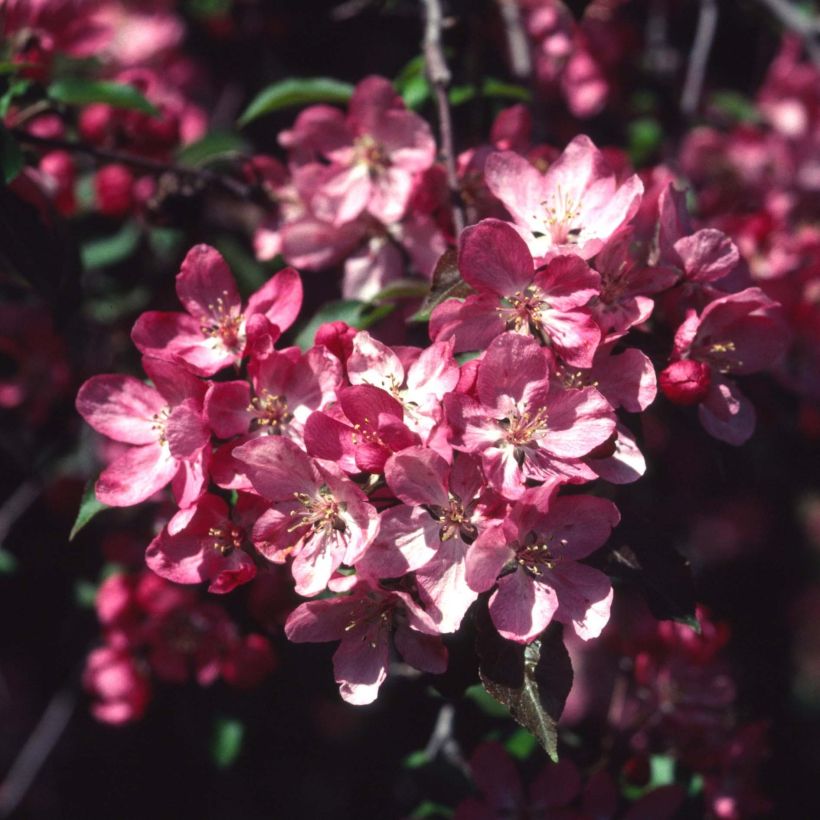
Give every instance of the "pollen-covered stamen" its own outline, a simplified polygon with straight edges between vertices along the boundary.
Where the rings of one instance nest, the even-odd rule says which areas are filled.
[[[366,165],[370,173],[375,175],[385,170],[390,164],[390,159],[383,145],[376,140],[369,134],[365,134],[356,138],[354,141],[355,163]]]
[[[344,533],[347,529],[347,525],[343,517],[346,507],[346,503],[337,501],[328,486],[323,484],[315,497],[306,493],[294,492],[294,497],[305,509],[294,509],[289,514],[295,519],[294,524],[287,531],[292,532],[302,527],[310,527],[316,532],[322,532],[326,535],[331,535],[335,533]]]
[[[535,285],[530,285],[525,289],[503,299],[502,306],[498,308],[499,315],[506,324],[507,329],[519,332],[531,329],[535,332],[541,331],[542,323],[542,312],[549,307],[544,298],[543,292]]]
[[[158,442],[162,445],[167,445],[167,439],[166,432],[167,424],[171,414],[171,406],[165,406],[162,410],[152,415],[152,429],[157,431]]]
[[[597,387],[599,382],[591,378],[589,371],[585,372],[580,370],[567,367],[559,368],[557,375],[565,389],[582,389],[590,386]]]
[[[537,576],[543,575],[543,569],[552,570],[561,561],[560,550],[568,544],[567,540],[562,538],[557,541],[558,547],[551,546],[551,538],[545,539],[536,539],[517,550],[515,561],[530,574]]]
[[[716,342],[705,345],[706,354],[711,362],[719,372],[724,373],[730,372],[733,367],[742,366],[743,361],[732,355],[736,352],[736,344],[732,341],[728,340],[724,341]]]
[[[241,547],[244,537],[244,532],[242,529],[229,524],[217,527],[211,527],[208,532],[209,537],[213,539],[211,546],[225,558],[235,550]]]
[[[377,430],[370,427],[371,423],[369,418],[365,418],[364,421],[367,426],[357,423],[353,424],[354,432],[352,435],[352,441],[355,446],[361,443],[374,444],[379,446],[386,447],[385,443]]]
[[[573,195],[563,191],[559,185],[554,195],[541,203],[545,213],[543,220],[548,232],[556,244],[565,244],[577,241],[580,229],[571,225],[581,213],[581,199],[576,201]]]
[[[442,542],[458,537],[467,544],[472,543],[478,535],[475,525],[469,519],[468,514],[465,510],[460,499],[450,493],[449,498],[449,506],[445,508],[435,505],[424,505],[428,512],[441,526],[439,530],[439,537]]]
[[[253,398],[247,408],[248,412],[254,415],[253,428],[267,430],[272,434],[280,434],[293,418],[293,414],[289,412],[286,398],[279,394],[272,394],[264,387],[257,396]]]
[[[548,413],[546,407],[541,407],[534,414],[527,410],[520,413],[513,413],[507,418],[500,420],[499,424],[504,431],[504,438],[507,443],[517,447],[528,444],[534,439],[544,433],[547,427]]]
[[[344,627],[344,632],[350,632],[355,629],[362,629],[360,640],[368,643],[371,649],[375,649],[379,640],[379,634],[384,630],[389,631],[395,606],[394,602],[388,599],[376,604],[372,601],[363,601],[353,614],[350,621]]]
[[[218,297],[215,303],[208,303],[209,315],[201,318],[200,331],[207,337],[218,340],[225,347],[234,351],[244,346],[244,316],[240,313],[234,313],[232,308],[227,307],[226,302],[228,295],[227,291],[223,291],[222,296]]]

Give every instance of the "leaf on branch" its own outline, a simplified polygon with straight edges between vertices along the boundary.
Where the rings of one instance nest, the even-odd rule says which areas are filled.
[[[425,73],[425,63],[423,55],[419,55],[408,62],[392,83],[403,99],[406,106],[411,109],[419,109],[431,96],[431,88]]]
[[[303,350],[307,350],[313,347],[315,334],[320,325],[328,322],[342,321],[356,329],[366,329],[395,310],[395,304],[389,303],[374,305],[355,300],[339,300],[327,303],[308,321],[296,336],[295,344]]]
[[[80,251],[83,266],[85,270],[97,269],[117,264],[129,258],[138,247],[141,236],[141,230],[135,221],[127,221],[116,233],[91,240],[83,244]]]
[[[477,617],[477,632],[476,647],[479,658],[479,676],[486,690],[500,703],[508,707],[513,718],[535,736],[552,760],[558,760],[558,745],[557,724],[572,686],[573,673],[569,655],[563,643],[561,626],[552,624],[540,638],[525,646],[504,639],[496,632],[486,608],[482,608]]]
[[[689,561],[672,547],[661,543],[656,543],[648,547],[633,547],[625,545],[613,550],[610,556],[611,567],[606,569],[611,575],[637,584],[642,590],[653,615],[660,620],[673,620],[683,623],[700,632],[700,626],[696,616],[696,597]]]
[[[410,317],[409,322],[428,322],[434,308],[449,298],[465,298],[473,292],[471,287],[462,279],[457,264],[457,252],[453,249],[449,249],[439,258],[434,271],[431,286],[418,311]]]
[[[77,516],[69,535],[69,541],[73,541],[77,534],[99,513],[109,507],[96,499],[95,488],[95,480],[91,479],[86,483]]]
[[[177,160],[181,165],[195,167],[201,166],[222,159],[229,159],[246,154],[249,149],[248,142],[238,135],[230,132],[215,132],[208,134],[202,138],[181,148],[177,154]]]
[[[242,128],[259,117],[283,108],[316,103],[345,103],[351,98],[354,88],[351,84],[330,78],[292,78],[270,85],[261,91],[251,102],[236,122]]]
[[[129,84],[69,77],[54,81],[47,89],[47,95],[53,100],[69,105],[85,105],[93,103],[104,103],[113,107],[135,110],[157,117],[160,112],[135,87]]]
[[[227,768],[235,761],[241,750],[245,732],[244,724],[238,720],[224,719],[218,719],[215,724],[211,748],[212,759],[218,768]]]

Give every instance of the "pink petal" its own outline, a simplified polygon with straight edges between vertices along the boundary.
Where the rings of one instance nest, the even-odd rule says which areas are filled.
[[[187,311],[197,322],[202,323],[208,320],[219,320],[224,314],[241,312],[241,301],[234,277],[222,256],[215,248],[204,244],[195,245],[187,254],[176,278],[176,290],[180,301]]]
[[[449,504],[447,485],[449,466],[444,459],[432,450],[422,447],[410,447],[390,457],[385,466],[385,475],[389,486],[396,496],[406,504],[413,505],[421,505],[426,504],[447,508]]]
[[[543,632],[555,616],[559,606],[559,600],[554,589],[534,580],[523,570],[519,569],[499,579],[497,591],[490,597],[489,608],[491,618],[500,635],[506,639],[525,644],[530,642]]]
[[[419,670],[433,674],[442,674],[447,670],[448,655],[447,650],[439,637],[418,632],[404,625],[399,625],[396,630],[394,637],[394,641],[397,651],[408,664]]]
[[[92,428],[114,440],[135,445],[147,444],[158,441],[159,436],[154,417],[166,407],[166,403],[156,390],[133,377],[113,374],[93,376],[83,384],[79,391],[76,401],[77,410]]]
[[[609,403],[593,388],[586,388],[579,390],[557,391],[555,395],[550,396],[548,423],[548,432],[543,446],[551,453],[562,458],[578,458],[585,455],[608,439],[615,429],[615,422]]]
[[[204,410],[209,424],[215,435],[219,438],[227,439],[247,433],[251,417],[247,409],[250,402],[250,385],[245,381],[231,381],[211,384],[206,395]]]
[[[534,272],[533,260],[527,245],[509,224],[497,219],[486,219],[462,231],[459,243],[458,266],[464,280],[479,292],[489,292],[499,296],[512,295],[523,290],[532,283]]]
[[[129,448],[103,471],[98,480],[95,488],[97,497],[101,502],[110,506],[131,506],[147,500],[171,481],[178,469],[178,462],[171,456],[167,447],[156,443]]]
[[[706,398],[698,407],[698,413],[701,423],[708,433],[717,439],[736,446],[743,444],[752,436],[756,423],[756,415],[754,407],[749,400],[732,381],[719,378],[713,380]]]
[[[194,399],[189,399],[174,408],[167,422],[165,429],[165,434],[172,456],[179,460],[185,460],[194,456],[196,452],[204,447],[210,441],[210,432],[206,424],[200,407]]]
[[[233,457],[241,463],[255,490],[264,497],[273,501],[290,500],[297,491],[312,495],[319,483],[317,472],[309,457],[294,443],[288,439],[276,436],[266,436],[251,440],[233,450]]]
[[[558,597],[559,607],[555,615],[556,619],[566,624],[572,624],[577,635],[584,640],[598,637],[608,622],[613,594],[613,589],[608,577],[598,570],[582,564],[572,562],[558,565],[555,570],[549,572],[548,582],[553,586]]]
[[[292,268],[285,268],[276,274],[249,298],[246,314],[249,318],[256,314],[264,314],[270,323],[276,326],[280,332],[284,332],[291,326],[298,316],[302,304],[303,292],[301,279],[297,271]]]
[[[504,396],[528,405],[535,403],[543,404],[548,387],[550,361],[544,349],[533,338],[513,333],[506,333],[494,339],[479,367],[477,381],[477,393],[480,401],[488,407],[500,408]]]

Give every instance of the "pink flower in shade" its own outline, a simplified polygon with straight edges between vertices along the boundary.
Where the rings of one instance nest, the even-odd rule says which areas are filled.
[[[453,356],[454,342],[437,342],[424,349],[405,347],[393,349],[375,339],[365,331],[361,331],[353,338],[353,349],[347,361],[348,377],[352,385],[371,385],[388,393],[401,403],[404,413],[404,421],[410,429],[417,432],[426,443],[433,428],[442,419],[441,403],[445,395],[453,391],[459,380],[459,367]]]
[[[129,506],[145,501],[170,482],[180,507],[190,506],[204,491],[209,457],[210,432],[205,421],[202,406],[206,384],[176,365],[144,356],[142,365],[156,387],[151,387],[131,376],[115,375],[95,375],[81,386],[76,402],[77,410],[91,427],[111,439],[131,446],[102,472],[96,484],[96,494],[100,501],[111,506]]]
[[[341,640],[333,658],[335,676],[343,699],[357,705],[369,704],[376,699],[379,687],[387,676],[391,631],[398,652],[408,664],[422,671],[439,674],[447,669],[447,652],[430,617],[414,601],[410,594],[400,591],[386,591],[360,580],[349,595],[303,603],[291,613],[285,625],[285,634],[292,642],[321,642]]]
[[[618,509],[608,500],[590,496],[556,497],[558,483],[553,483],[525,491],[502,524],[488,529],[476,541],[467,557],[467,582],[479,593],[498,585],[489,602],[489,611],[494,624],[503,637],[521,643],[530,643],[555,619],[573,628],[578,636],[585,640],[597,637],[608,621],[613,592],[609,579],[603,572],[578,562],[603,545],[620,519]]]
[[[255,490],[273,505],[258,519],[252,534],[254,544],[261,553],[274,562],[283,563],[290,554],[294,558],[292,569],[298,593],[309,597],[324,590],[330,577],[341,564],[353,565],[369,546],[378,531],[378,515],[363,493],[353,482],[318,465],[290,440],[276,436],[253,439],[235,450],[234,455],[242,464]]]
[[[359,83],[351,99],[347,117],[337,110],[326,106],[316,106],[302,111],[291,131],[283,132],[279,140],[291,150],[295,159],[312,158],[330,163],[321,168],[322,183],[311,201],[311,209],[318,218],[339,225],[353,220],[366,211],[384,223],[396,222],[404,215],[412,191],[415,176],[432,165],[435,158],[435,142],[428,124],[416,114],[406,110],[389,81],[372,75]]]
[[[309,455],[324,461],[337,463],[346,473],[362,472],[383,473],[385,463],[391,454],[420,442],[418,437],[403,421],[404,411],[401,403],[383,390],[366,384],[362,384],[341,389],[338,394],[338,403],[333,413],[317,411],[311,415],[305,426],[305,445]]]
[[[391,456],[384,468],[389,489],[404,503],[382,512],[379,534],[365,555],[356,565],[357,573],[377,578],[394,578],[414,570],[422,603],[441,633],[457,631],[466,610],[478,595],[466,583],[466,557],[470,546],[487,523],[489,515],[503,516],[506,506],[493,492],[487,491],[476,460],[462,453],[456,454],[452,467],[435,451],[422,447],[412,447]]]
[[[576,255],[553,256],[546,265],[536,270],[529,248],[512,226],[499,220],[488,219],[462,232],[459,248],[459,269],[463,278],[476,292],[463,302],[448,300],[437,307],[431,316],[430,335],[439,342],[454,338],[457,352],[483,349],[497,336],[506,330],[536,336],[551,346],[558,356],[577,366],[589,367],[601,336],[600,330],[589,312],[582,307],[599,292],[600,277]]]
[[[189,584],[209,582],[208,592],[225,593],[250,580],[256,575],[256,567],[252,558],[243,548],[246,541],[246,528],[231,519],[228,504],[216,495],[205,494],[191,507],[176,514],[158,536],[153,539],[146,552],[146,563],[157,575],[177,583]],[[253,507],[257,497],[240,496],[236,510],[236,517],[241,520],[243,508]],[[250,518],[245,524],[250,524],[254,518]]]
[[[188,313],[151,311],[141,315],[131,332],[134,343],[145,354],[183,365],[199,376],[210,376],[227,366],[238,363],[245,353],[246,343],[251,332],[267,332],[275,339],[292,324],[298,314],[302,300],[302,287],[298,272],[289,268],[279,272],[250,298],[244,311],[233,275],[221,255],[212,247],[200,243],[189,251],[176,278],[177,295]]]
[[[513,333],[506,333],[496,338],[479,364],[476,385],[477,399],[461,394],[453,394],[445,398],[447,418],[453,432],[452,447],[480,457],[484,473],[490,485],[507,498],[515,499],[523,495],[526,480],[546,481],[558,476],[574,482],[590,481],[595,474],[579,460],[609,439],[616,428],[612,409],[602,395],[593,387],[565,390],[550,381],[552,368],[549,354],[532,339]]]
[[[249,368],[252,385],[245,380],[213,383],[208,389],[205,400],[205,412],[212,430],[220,438],[227,439],[248,434],[283,435],[302,445],[305,422],[312,412],[325,407],[336,399],[336,392],[342,385],[342,366],[338,359],[324,347],[314,347],[305,354],[294,346],[251,361]]]
[[[607,341],[612,341],[625,335],[631,327],[642,324],[650,317],[654,308],[654,301],[651,296],[672,287],[679,278],[679,271],[669,267],[648,266],[640,263],[633,255],[630,248],[635,238],[631,227],[620,231],[610,239],[594,261],[601,278],[600,292],[589,306]]]
[[[636,174],[619,186],[615,175],[602,155],[587,136],[581,135],[572,140],[556,162],[543,174],[521,156],[512,152],[501,152],[488,157],[485,170],[486,182],[493,194],[500,199],[512,216],[516,227],[537,260],[571,252],[587,260],[598,253],[609,238],[637,212],[644,187]]]
[[[788,342],[788,329],[781,314],[780,305],[769,298],[758,287],[748,289],[716,299],[707,305],[699,317],[693,310],[675,333],[673,361],[690,360],[709,366],[711,376],[705,397],[698,407],[699,418],[707,431],[714,437],[731,444],[740,445],[751,436],[755,425],[755,413],[752,405],[728,375],[753,373],[774,364],[783,353]]]
[[[136,720],[142,717],[150,699],[150,683],[144,672],[140,670],[137,661],[129,652],[106,646],[92,651],[88,656],[83,674],[83,687],[94,699],[91,709],[93,715],[102,722],[117,725]]]

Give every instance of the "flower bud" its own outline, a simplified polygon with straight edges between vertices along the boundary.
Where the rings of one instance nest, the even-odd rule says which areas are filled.
[[[121,217],[127,214],[132,207],[134,200],[134,177],[131,171],[126,166],[119,164],[113,164],[101,168],[96,174],[94,183],[95,187],[97,206],[100,212],[105,215],[115,217]]]
[[[699,403],[707,396],[711,382],[711,372],[709,366],[705,363],[693,360],[681,360],[672,363],[659,374],[659,385],[664,395],[673,403],[684,406],[691,406]]]

